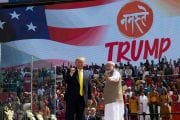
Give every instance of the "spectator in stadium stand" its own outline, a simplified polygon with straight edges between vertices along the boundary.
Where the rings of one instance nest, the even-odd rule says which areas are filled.
[[[137,66],[134,66],[134,69],[133,72],[134,70],[133,77],[138,77],[138,70]]]
[[[51,112],[50,111],[49,107],[48,106],[47,107],[48,103],[46,100],[45,105],[43,109],[43,116],[44,120],[48,120],[50,117]]]
[[[17,115],[13,118],[16,120],[23,120],[23,119],[25,115],[25,111],[24,113],[23,109],[21,104],[18,109],[17,108],[15,114]]]
[[[121,78],[120,74],[115,68],[115,63],[111,61],[108,61],[106,64],[106,70],[104,76],[105,81],[106,81],[104,89],[104,93],[105,107],[105,120],[123,120],[124,110],[123,93],[122,94]]]
[[[98,93],[96,86],[94,84],[92,91],[92,96],[96,99],[97,99],[99,95],[99,91]]]
[[[140,80],[136,80],[135,84],[135,88],[136,94],[141,95],[142,91],[144,91],[144,81]]]
[[[133,80],[129,75],[125,80],[127,87],[131,87],[132,89],[133,84]]]
[[[92,95],[92,101],[91,105],[88,105],[94,108],[97,108],[97,103],[96,99],[94,95]]]
[[[131,78],[133,73],[132,69],[130,65],[127,65],[125,69],[125,74],[126,78]]]
[[[91,115],[91,107],[90,109],[89,107],[85,109],[85,120],[89,120],[89,119]]]
[[[176,90],[174,90],[172,95],[170,96],[172,101],[171,106],[172,104],[171,108],[171,112],[174,113],[180,112],[180,96],[178,95],[178,91]],[[179,120],[179,115],[177,114],[172,114],[172,120]]]
[[[56,108],[57,112],[56,113],[58,120],[62,120],[65,116],[65,105],[64,98],[64,94],[60,94],[58,97],[57,102],[57,110]]]
[[[100,116],[97,116],[96,112],[96,108],[91,108],[91,110],[89,118],[86,120],[102,120]]]
[[[132,95],[129,100],[129,105],[130,119],[133,120],[138,120],[138,114],[137,116],[138,112],[138,103],[139,105],[138,99],[135,95],[134,91],[132,94]]]
[[[53,95],[48,98],[49,103],[49,107],[51,111],[51,114],[56,114],[56,106],[55,108],[56,104],[57,101],[55,100],[57,99],[56,95]]]
[[[33,96],[32,107],[32,112],[34,113],[38,112],[39,107],[38,106],[38,97],[35,93]]]
[[[129,108],[129,100],[130,96],[125,94],[125,92],[123,96],[124,100],[124,116],[125,120],[128,120]]]
[[[152,90],[151,91],[148,95],[148,101],[149,107],[149,111],[151,115],[150,116],[151,120],[155,120],[153,119],[158,120],[158,109],[159,95],[157,91],[156,90],[155,86],[152,86]]]
[[[160,95],[164,92],[162,91],[166,91],[168,90],[164,87],[162,82],[158,82],[157,85],[157,91]]]
[[[103,92],[100,92],[98,99],[97,97],[98,105],[98,113],[102,116],[104,113],[104,106],[105,108],[104,101]]]
[[[163,120],[170,120],[170,111],[169,107],[170,99],[167,93],[167,90],[163,90],[159,97],[160,111],[160,115],[162,119]]]
[[[131,87],[128,87],[126,91],[125,95],[131,97],[133,92],[132,93]]]
[[[38,103],[37,101],[38,108],[38,112],[36,112],[42,115],[43,115],[43,109],[45,104],[44,103],[42,96],[38,96]]]
[[[178,64],[175,64],[173,67],[173,74],[177,79],[179,72],[180,74],[180,69]]]
[[[83,70],[83,68],[85,64],[85,58],[83,57],[80,57],[76,58],[75,62],[77,69],[71,68],[69,72],[67,72],[65,79],[65,81],[67,85],[67,87],[64,99],[65,99],[66,103],[66,120],[75,120],[74,115],[76,115],[76,120],[83,120],[85,116],[84,115],[84,109],[87,104],[88,103],[92,104],[91,95],[91,87],[90,76],[88,73],[88,71]]]
[[[153,84],[154,86],[152,78],[148,76],[147,77],[146,76],[144,80],[147,87],[146,89],[146,93],[149,93],[151,90],[153,86],[154,88]]]
[[[144,70],[143,76],[143,80],[147,78],[145,77],[147,77],[151,74],[150,73],[149,69],[145,67]]]
[[[38,96],[43,96],[45,91],[43,87],[44,86],[40,86],[40,88],[38,88],[37,92]]]
[[[146,95],[145,96],[144,91],[141,91],[141,94],[139,98],[139,112],[140,114],[144,114],[145,115],[147,113],[148,103],[148,99]],[[140,120],[144,120],[144,118],[142,117],[145,117],[141,115],[140,118]]]
[[[165,64],[164,65],[164,75],[169,76],[169,75],[173,75],[173,71],[172,66],[171,66],[167,63]]]
[[[141,76],[143,75],[144,71],[144,66],[142,62],[140,62],[140,64],[138,68],[138,76],[142,77]]]
[[[123,63],[120,62],[117,70],[118,70],[121,76],[123,77],[125,73],[124,72],[124,67]]]

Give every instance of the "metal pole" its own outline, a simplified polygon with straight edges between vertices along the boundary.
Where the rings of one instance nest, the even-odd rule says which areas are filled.
[[[2,58],[1,59],[2,54],[1,53],[2,53],[1,48],[1,43],[0,41],[0,69],[2,67],[1,64],[1,60]]]
[[[145,120],[146,116],[146,113],[143,113],[143,120]]]
[[[54,93],[54,97],[56,97],[56,82],[57,81],[56,76],[57,78],[56,71],[56,65],[54,69],[55,69],[55,83],[54,88],[55,86],[54,91],[55,89]],[[54,105],[55,109],[54,107],[55,111],[54,109],[55,113],[53,114],[56,114],[56,98],[55,99],[55,107]]]
[[[33,57],[32,55],[31,62],[31,110],[33,113],[32,109],[33,97],[33,87],[32,89],[33,85]]]

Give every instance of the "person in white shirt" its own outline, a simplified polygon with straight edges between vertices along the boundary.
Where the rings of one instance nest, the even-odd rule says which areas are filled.
[[[4,111],[5,115],[5,119],[8,120],[13,120],[14,112],[12,109],[12,107],[5,106]]]
[[[142,114],[146,114],[147,112],[148,103],[148,99],[147,96],[143,93],[145,92],[142,92],[139,98],[139,113]],[[144,117],[145,116],[141,115],[140,118],[140,120],[144,120],[143,116]]]
[[[43,96],[45,91],[43,87],[41,85],[41,89],[40,87],[37,91],[38,96]]]
[[[132,77],[132,68],[131,70],[130,66],[126,66],[125,72],[126,78],[131,77]]]

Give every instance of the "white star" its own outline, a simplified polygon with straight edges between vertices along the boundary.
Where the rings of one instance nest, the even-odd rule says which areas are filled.
[[[35,32],[37,30],[34,30],[38,27],[36,25],[35,27],[32,23],[32,22],[28,25],[29,24],[25,25],[28,27],[28,31],[32,30],[33,31]]]
[[[3,25],[7,22],[4,22],[0,20],[0,29],[4,29]]]
[[[19,19],[19,16],[22,14],[17,14],[14,10],[13,13],[10,13],[11,17],[11,19],[15,19],[13,18]]]
[[[33,11],[34,6],[28,6],[30,7],[26,7],[26,11],[30,11],[28,10]]]

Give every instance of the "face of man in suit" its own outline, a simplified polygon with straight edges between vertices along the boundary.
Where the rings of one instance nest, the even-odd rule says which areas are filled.
[[[82,59],[76,59],[75,63],[78,70],[79,69],[83,69],[85,62],[84,58],[80,58]]]

